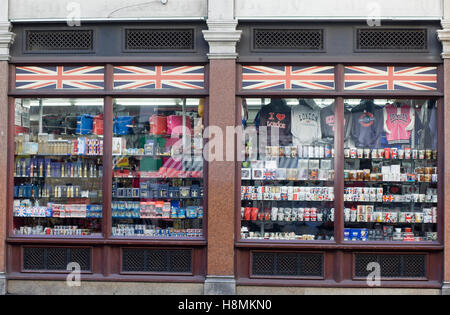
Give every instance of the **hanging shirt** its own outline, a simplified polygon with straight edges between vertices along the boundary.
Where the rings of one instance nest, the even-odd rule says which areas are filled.
[[[398,107],[392,104],[385,106],[383,111],[384,117],[384,129],[386,133],[386,137],[389,144],[410,144],[411,133],[414,128],[415,121],[414,116],[415,118],[414,108],[410,106],[404,105]]]
[[[336,130],[335,125],[335,110],[334,105],[332,105],[321,110],[321,130],[323,139],[330,138],[334,138]],[[351,118],[351,111],[345,110],[344,118],[344,122],[345,126],[344,133],[345,141],[347,141],[350,136]]]
[[[263,107],[258,114],[255,122],[259,128],[263,127],[267,127],[267,145],[276,145],[276,143],[272,143],[271,137],[274,129],[278,129],[279,137],[279,144],[282,146],[288,146],[292,144],[291,125],[291,108],[286,105],[274,105],[270,104]]]
[[[380,140],[382,132],[383,126],[383,115],[381,109],[374,108],[373,112],[366,111],[362,111],[352,112],[352,127],[351,134],[354,141],[356,147],[361,148],[379,148],[380,144]]]
[[[304,105],[299,105],[292,108],[292,128],[291,130],[293,138],[294,145],[312,144],[322,138],[321,125],[320,114],[320,110]]]

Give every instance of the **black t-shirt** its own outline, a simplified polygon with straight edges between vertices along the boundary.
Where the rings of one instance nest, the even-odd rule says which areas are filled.
[[[286,105],[270,103],[270,104],[262,107],[258,115],[259,119],[259,123],[257,122],[260,132],[262,127],[267,127],[267,145],[273,145],[271,139],[272,130],[277,129],[279,130],[279,144],[282,146],[288,146],[292,144],[291,124],[292,124],[291,112],[291,108]]]

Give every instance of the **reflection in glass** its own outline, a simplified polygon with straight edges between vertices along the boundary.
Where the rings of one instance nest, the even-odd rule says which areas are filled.
[[[243,125],[245,129],[245,159],[242,164],[241,209],[241,239],[287,240],[334,240],[334,234],[334,100],[314,99],[248,99],[243,101]]]
[[[203,236],[203,118],[204,102],[199,99],[116,99],[114,105],[113,150],[113,194],[112,207],[113,223],[112,232],[114,236],[125,237],[178,238],[199,238]]]
[[[344,173],[345,183],[345,201],[344,218],[345,224],[344,241],[397,241],[408,242],[437,240],[437,182],[438,178],[437,159],[437,106],[435,101],[417,100],[347,100],[346,104],[345,169]]]
[[[15,150],[14,173],[14,235],[55,237],[62,236],[101,235],[102,204],[103,150],[103,99],[17,99],[15,103]]]

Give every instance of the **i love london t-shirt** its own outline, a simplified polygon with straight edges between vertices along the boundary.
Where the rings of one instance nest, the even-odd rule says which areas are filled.
[[[292,110],[292,129],[293,141],[295,145],[312,144],[322,138],[321,127],[320,115],[320,111],[318,108],[317,110],[305,105],[295,106]]]
[[[270,104],[262,108],[259,114],[259,128],[263,127],[267,127],[267,145],[276,145],[276,143],[272,143],[271,138],[272,132],[275,128],[278,129],[279,135],[279,144],[282,146],[288,146],[292,144],[291,125],[291,109],[288,105],[283,105],[273,106]]]

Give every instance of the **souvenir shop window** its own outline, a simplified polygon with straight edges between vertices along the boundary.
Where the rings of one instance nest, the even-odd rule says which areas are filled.
[[[241,239],[253,240],[329,241],[334,239],[334,132],[335,114],[334,99],[277,99],[243,99],[242,113],[245,132],[245,158],[242,163],[241,208]]]
[[[404,242],[437,241],[438,194],[437,141],[437,101],[392,99],[388,100],[374,99],[359,100],[354,99],[345,101],[345,176],[344,217],[345,224],[344,241],[393,241]]]
[[[55,237],[68,236],[77,237],[90,235],[101,236],[102,207],[103,145],[103,99],[17,99],[15,103],[14,138],[15,143],[14,178],[14,201],[13,205],[14,227],[14,235]]]
[[[163,99],[116,99],[114,104],[113,149],[113,183],[112,194],[113,236],[122,237],[178,238],[203,238],[203,125],[204,103],[203,99]]]

